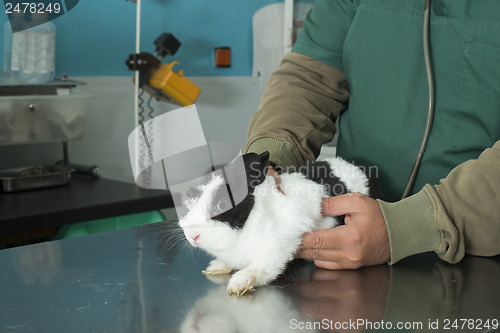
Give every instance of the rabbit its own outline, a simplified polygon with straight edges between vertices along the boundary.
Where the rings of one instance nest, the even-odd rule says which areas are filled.
[[[178,222],[191,246],[203,249],[215,258],[202,273],[208,275],[229,274],[236,271],[229,280],[227,289],[230,294],[242,295],[256,287],[265,285],[277,278],[294,257],[301,244],[303,234],[314,230],[334,227],[343,223],[343,217],[322,216],[322,198],[353,192],[372,195],[370,181],[362,168],[337,157],[321,161],[310,162],[294,171],[281,174],[279,188],[274,177],[266,174],[270,164],[268,152],[260,154],[250,153],[242,155],[247,179],[248,193],[242,202],[222,213],[217,214],[217,210],[227,209],[225,199],[217,202],[221,196],[218,192],[224,190],[226,185],[222,176],[213,174],[207,183],[194,189],[186,199],[188,211]]]

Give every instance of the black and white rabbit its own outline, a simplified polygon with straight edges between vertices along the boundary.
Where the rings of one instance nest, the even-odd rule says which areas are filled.
[[[224,202],[216,202],[221,196],[217,194],[227,186],[221,176],[213,176],[207,184],[196,188],[193,195],[187,198],[188,213],[178,222],[191,246],[201,248],[215,257],[203,273],[208,275],[225,274],[237,271],[228,281],[228,290],[230,294],[241,295],[255,287],[264,285],[270,282],[283,272],[288,262],[292,260],[300,246],[303,234],[314,230],[333,227],[343,223],[343,218],[327,217],[322,215],[322,198],[353,192],[370,195],[369,179],[362,169],[340,158],[311,162],[294,172],[280,174],[281,182],[278,188],[274,177],[266,175],[269,165],[269,153],[259,154],[250,153],[243,156],[248,181],[248,194],[242,202],[224,213],[214,214],[213,209],[228,204]]]

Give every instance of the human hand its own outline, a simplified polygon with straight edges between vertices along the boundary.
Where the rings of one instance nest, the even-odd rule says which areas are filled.
[[[323,199],[323,216],[336,216],[345,215],[345,224],[334,228],[317,230],[304,235],[301,248],[297,255],[297,258],[312,259],[317,266],[326,269],[354,269],[364,266],[376,265],[388,262],[391,255],[388,233],[384,218],[376,200],[359,193],[351,193]]]
[[[317,269],[312,273],[310,279],[304,282],[299,282],[293,285],[293,289],[298,295],[299,311],[307,317],[322,323],[328,322],[343,325],[337,328],[333,325],[327,329],[336,332],[361,332],[367,328],[360,324],[353,327],[343,324],[353,321],[359,324],[359,318],[371,322],[380,321],[384,313],[389,293],[391,280],[390,269],[387,265],[379,265],[356,270],[336,271]]]

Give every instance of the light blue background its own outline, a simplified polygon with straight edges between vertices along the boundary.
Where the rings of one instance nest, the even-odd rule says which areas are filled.
[[[260,7],[281,1],[273,0],[142,0],[141,51],[153,53],[155,48],[153,42],[163,32],[171,32],[182,44],[175,56],[165,58],[163,62],[180,61],[181,65],[175,68],[183,68],[185,76],[250,76],[252,71],[252,16]],[[56,75],[63,73],[73,76],[119,76],[130,75],[125,64],[128,55],[135,52],[136,4],[123,0],[81,0],[74,9],[53,21],[57,28],[56,47]],[[229,46],[232,50],[232,66],[228,68],[213,68],[213,48],[218,46]],[[8,19],[2,3],[0,17],[0,27],[4,27]],[[3,37],[0,55],[3,63]]]

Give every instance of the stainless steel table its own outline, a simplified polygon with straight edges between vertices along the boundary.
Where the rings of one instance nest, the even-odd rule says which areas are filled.
[[[145,226],[60,241],[44,243],[0,251],[0,332],[114,332],[257,332],[387,332],[495,332],[500,318],[500,258],[466,257],[460,264],[450,265],[439,261],[434,254],[422,255],[407,259],[392,267],[384,265],[352,271],[329,271],[318,269],[308,262],[296,262],[274,283],[242,297],[228,295],[225,285],[228,277],[208,278],[201,273],[211,258],[185,244],[169,249],[172,243],[165,222]]]

